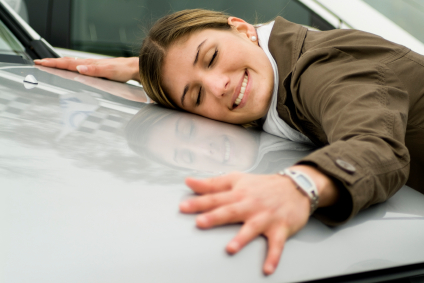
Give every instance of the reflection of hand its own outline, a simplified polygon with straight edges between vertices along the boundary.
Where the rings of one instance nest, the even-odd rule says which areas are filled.
[[[62,58],[48,58],[40,60],[34,60],[34,64],[55,68],[64,69],[72,71],[77,71],[84,75],[97,77],[101,77],[116,81],[125,82],[129,80],[134,80],[139,81],[139,72],[138,59],[137,57],[123,58],[99,59],[81,59],[66,57]]]
[[[111,94],[117,96],[124,98],[128,100],[142,102],[146,104],[149,100],[143,89],[140,87],[133,87],[123,83],[119,83],[115,82],[87,76],[81,75],[77,73],[61,70],[43,67],[39,67],[39,69],[45,72],[67,79],[76,81],[98,89]]]
[[[227,252],[233,254],[237,252],[253,239],[262,234],[268,238],[268,253],[263,268],[265,274],[273,273],[278,264],[286,240],[304,227],[308,221],[310,210],[310,199],[297,189],[293,181],[288,176],[272,175],[257,175],[238,173],[202,180],[188,178],[185,183],[195,192],[202,195],[185,201],[180,204],[180,210],[185,213],[203,212],[196,218],[196,223],[199,228],[207,228],[230,223],[245,222],[237,235],[226,247]],[[326,183],[325,176],[315,169],[308,166],[296,166],[291,168],[307,173],[317,183],[318,191],[322,190],[324,199],[320,202],[320,206],[325,206],[333,204],[337,197],[337,191],[332,183]]]

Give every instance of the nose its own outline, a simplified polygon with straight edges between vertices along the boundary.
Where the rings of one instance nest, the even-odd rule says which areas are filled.
[[[223,150],[224,150],[220,144],[219,141],[212,139],[211,141],[208,137],[208,139],[199,139],[195,141],[193,141],[187,144],[186,145],[187,150],[191,151],[200,160],[207,160],[205,159],[212,160],[210,159],[220,160],[220,159],[223,154]]]
[[[229,77],[227,75],[218,73],[219,72],[215,72],[213,73],[205,74],[203,78],[203,87],[205,88],[206,92],[210,92],[213,95],[218,98],[225,96],[228,92],[230,81]]]

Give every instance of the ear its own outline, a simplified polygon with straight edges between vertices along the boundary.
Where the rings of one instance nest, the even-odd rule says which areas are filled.
[[[235,17],[229,17],[228,20],[228,24],[236,31],[247,38],[250,42],[252,36],[254,36],[258,38],[255,27],[252,25],[239,18]],[[257,40],[252,43],[254,43],[258,44]]]

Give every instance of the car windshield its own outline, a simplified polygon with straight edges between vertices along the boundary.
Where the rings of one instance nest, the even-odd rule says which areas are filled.
[[[13,63],[20,63],[24,64],[28,62],[29,56],[26,54],[24,46],[18,40],[4,24],[1,20],[0,22],[0,62]]]
[[[424,43],[424,34],[422,31],[424,24],[424,2],[415,0],[390,1],[384,0],[363,0],[372,7],[391,20],[406,31],[419,40]]]
[[[71,49],[115,56],[137,56],[139,47],[144,36],[140,27],[145,26],[151,26],[155,20],[171,12],[185,9],[200,8],[211,9],[217,11],[224,11],[252,23],[262,23],[271,20],[280,15],[291,21],[323,30],[333,29],[334,27],[298,1],[290,0],[269,0],[265,6],[262,1],[250,0],[217,1],[199,0],[142,0],[111,1],[97,0],[74,0],[72,4],[71,19]],[[30,1],[26,2],[31,5]]]

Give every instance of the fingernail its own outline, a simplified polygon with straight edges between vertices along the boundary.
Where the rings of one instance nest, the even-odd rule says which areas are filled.
[[[202,226],[206,226],[208,223],[208,219],[204,216],[198,216],[197,219],[197,224]]]
[[[33,61],[36,63],[41,63],[45,61],[43,60],[37,59]]]
[[[76,69],[77,69],[79,73],[86,73],[88,70],[87,66],[81,65],[77,66]]]
[[[190,205],[188,201],[183,201],[185,202],[180,203],[180,210],[188,210],[190,207]]]
[[[234,253],[237,252],[239,250],[240,246],[238,243],[239,242],[230,242],[228,245],[228,249],[231,250],[229,251]]]
[[[265,267],[265,273],[269,274],[273,273],[275,269],[273,265],[271,264],[267,264]]]

